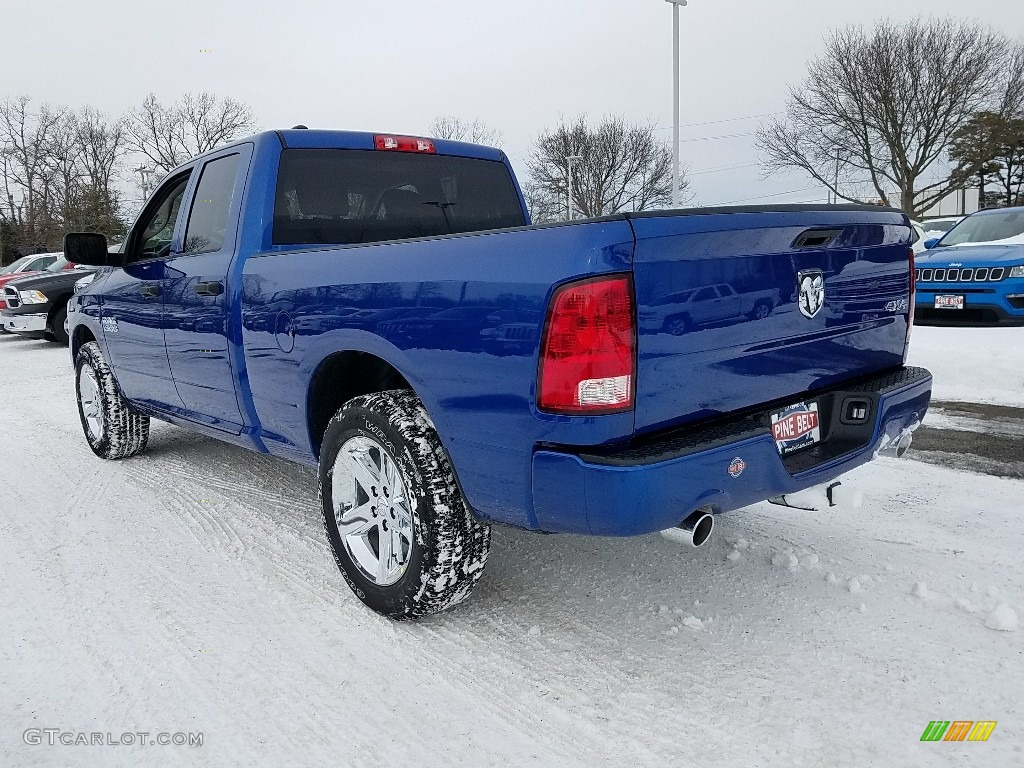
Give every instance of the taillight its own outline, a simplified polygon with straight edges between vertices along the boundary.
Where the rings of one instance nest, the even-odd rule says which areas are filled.
[[[376,150],[382,150],[406,152],[436,153],[436,146],[432,140],[423,138],[403,136],[381,135],[376,135],[374,139]]]
[[[553,413],[589,415],[629,410],[634,403],[636,330],[632,280],[627,274],[589,279],[563,286],[557,290],[550,303],[541,345],[538,394],[538,409]]]

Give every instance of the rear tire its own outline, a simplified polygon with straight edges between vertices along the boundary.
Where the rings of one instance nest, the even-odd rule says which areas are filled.
[[[754,320],[758,320],[766,318],[771,314],[773,307],[771,303],[767,301],[759,301],[754,306],[752,310],[749,314],[749,317]]]
[[[94,453],[101,458],[112,460],[121,459],[141,453],[149,441],[150,419],[135,412],[121,394],[97,343],[89,342],[82,345],[76,357],[76,391],[80,418],[86,439]]]
[[[490,527],[475,516],[463,497],[446,452],[419,399],[410,390],[391,390],[354,398],[345,404],[329,422],[322,444],[319,474],[319,491],[324,527],[337,564],[350,588],[362,602],[375,611],[395,620],[418,619],[444,610],[462,601],[480,579],[490,547]]]

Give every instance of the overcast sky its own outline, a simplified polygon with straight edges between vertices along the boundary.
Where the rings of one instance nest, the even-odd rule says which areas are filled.
[[[35,100],[78,107],[89,104],[111,114],[121,114],[153,92],[169,103],[187,91],[206,91],[243,100],[254,109],[262,128],[289,127],[300,122],[311,127],[425,133],[436,114],[478,118],[504,132],[503,146],[520,173],[537,132],[584,111],[596,118],[609,113],[656,124],[667,142],[672,138],[671,6],[662,0],[379,1],[301,0],[294,2],[187,0],[154,2],[7,0],[0,11],[0,98],[27,94]],[[1023,0],[861,0],[855,3],[832,0],[692,0],[681,12],[682,158],[690,170],[695,204],[791,202],[825,200],[825,192],[800,174],[762,179],[752,134],[764,116],[783,111],[787,86],[801,81],[807,60],[819,54],[823,38],[832,28],[852,23],[870,25],[875,19],[955,14],[982,21],[1013,37],[1024,38]]]

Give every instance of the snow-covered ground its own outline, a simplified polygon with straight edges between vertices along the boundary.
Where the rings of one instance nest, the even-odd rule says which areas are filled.
[[[933,397],[937,400],[948,400],[1024,407],[1024,327],[993,327],[973,328],[917,326],[913,330],[908,364],[927,367],[934,375]]]
[[[864,490],[864,506],[812,513],[763,504],[719,518],[711,543],[694,551],[657,536],[620,540],[536,535],[497,527],[487,573],[472,598],[454,611],[417,624],[392,624],[369,612],[348,592],[333,563],[317,516],[313,472],[158,424],[146,455],[113,464],[93,458],[80,434],[66,351],[45,343],[0,336],[0,563],[0,766],[404,765],[431,766],[1015,766],[1024,764],[1024,632],[990,629],[985,623],[1011,628],[1024,607],[1022,483],[907,461],[883,460],[855,472],[846,484]],[[203,746],[71,746],[23,743],[26,728],[73,733],[202,732]],[[933,719],[999,721],[986,743],[921,743],[921,733]],[[949,329],[916,329],[916,359],[932,344]],[[974,370],[979,391],[993,379]],[[954,391],[936,374],[940,397]]]

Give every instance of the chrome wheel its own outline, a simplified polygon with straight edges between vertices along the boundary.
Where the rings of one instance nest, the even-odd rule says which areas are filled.
[[[98,443],[104,437],[104,420],[101,390],[95,371],[90,365],[86,364],[79,369],[78,383],[80,404],[90,439],[93,443]]]
[[[405,573],[411,556],[413,537],[413,517],[406,487],[394,458],[377,442],[370,437],[358,436],[349,439],[339,449],[333,465],[332,488],[333,511],[340,536],[351,558],[370,581],[379,586],[388,586],[397,582]]]

